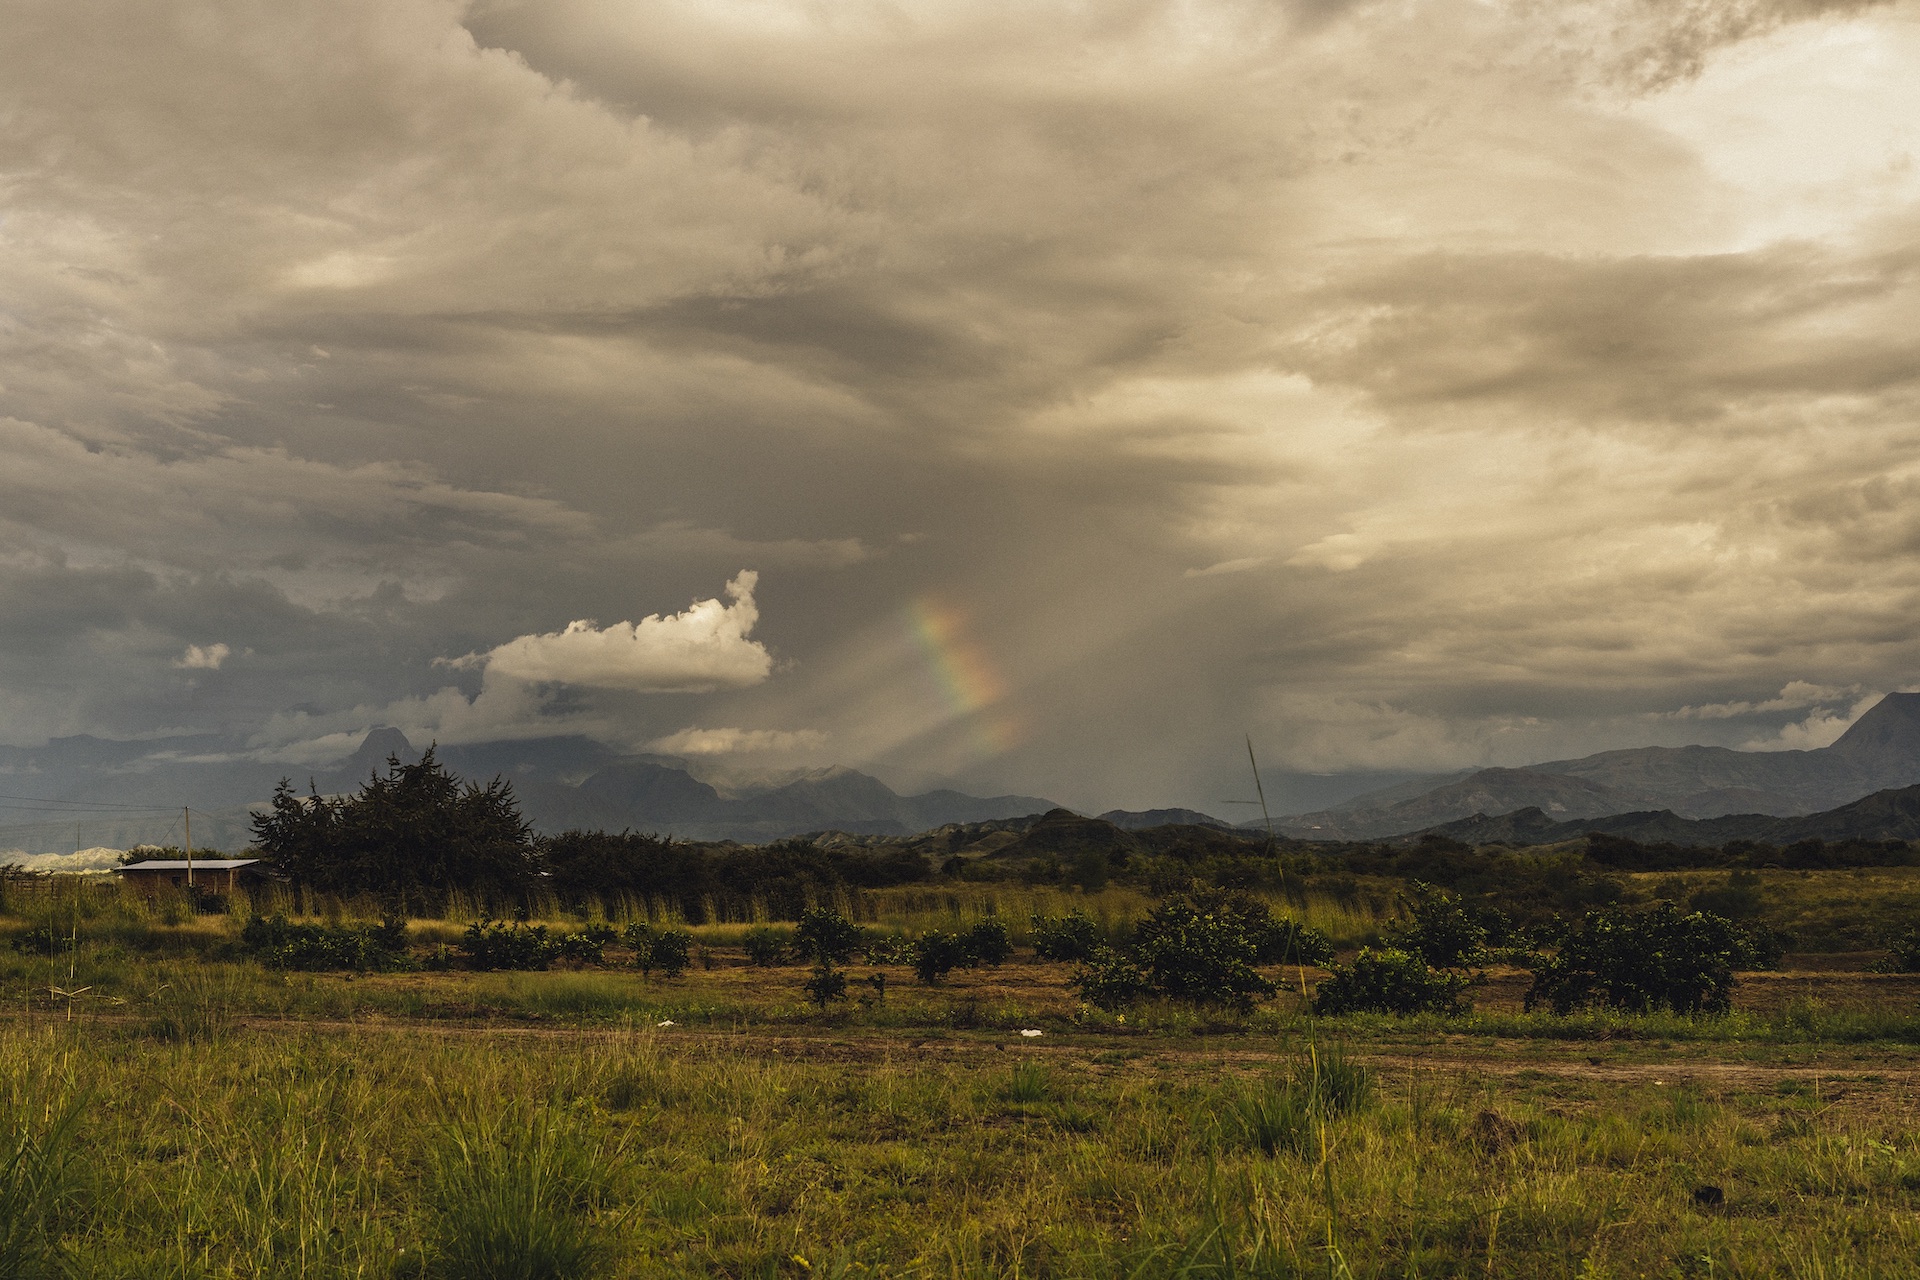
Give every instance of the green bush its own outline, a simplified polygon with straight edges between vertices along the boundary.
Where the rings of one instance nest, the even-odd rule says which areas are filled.
[[[1733,870],[1721,885],[1695,891],[1689,896],[1688,905],[1692,911],[1715,914],[1734,920],[1747,920],[1759,915],[1763,907],[1761,891],[1762,879],[1754,870]]]
[[[485,916],[467,927],[458,949],[468,967],[484,971],[499,970],[520,971],[543,970],[560,954],[560,945],[548,937],[547,927],[494,920]]]
[[[604,948],[620,936],[610,925],[599,922],[592,922],[585,925],[579,932],[562,935],[555,940],[556,957],[594,965],[604,964]]]
[[[69,948],[71,937],[59,937],[49,925],[42,924],[34,926],[15,936],[11,941],[12,949],[21,954],[49,957]]]
[[[628,924],[622,935],[622,941],[633,951],[633,963],[648,977],[657,969],[670,979],[680,977],[690,965],[691,935],[683,931],[657,928],[642,922]]]
[[[1104,946],[1096,948],[1084,966],[1077,969],[1069,981],[1087,1003],[1111,1012],[1116,1012],[1129,1007],[1149,993],[1150,984],[1146,975],[1124,955]]]
[[[1313,1000],[1313,1012],[1324,1015],[1370,1012],[1400,1014],[1430,1012],[1451,1015],[1463,1012],[1467,1006],[1463,994],[1470,981],[1465,975],[1435,970],[1421,956],[1398,948],[1363,948],[1350,966],[1332,965],[1329,977],[1318,984]]]
[[[1091,959],[1098,948],[1103,945],[1100,928],[1092,918],[1077,908],[1059,918],[1035,913],[1031,918],[1031,934],[1036,957],[1050,961],[1085,961]]]
[[[1439,968],[1457,968],[1486,963],[1489,931],[1485,923],[1469,915],[1457,895],[1416,881],[1413,886],[1412,921],[1388,934],[1391,946],[1418,956],[1431,966]]]
[[[1563,931],[1554,954],[1533,956],[1534,980],[1524,1000],[1529,1010],[1544,1002],[1560,1015],[1593,1004],[1639,1013],[1665,1007],[1679,1013],[1725,1013],[1730,1007],[1735,968],[1750,964],[1758,949],[1750,935],[1725,917],[1699,912],[1684,915],[1672,903],[1663,902],[1638,912],[1615,907],[1587,913],[1579,923]]]
[[[813,907],[803,913],[795,933],[794,950],[800,957],[824,964],[842,964],[849,960],[862,941],[860,930],[837,911],[822,907]]]
[[[843,972],[823,963],[815,966],[809,979],[803,985],[803,990],[824,1012],[830,1001],[846,999],[847,979]]]
[[[1323,965],[1331,961],[1335,953],[1332,943],[1323,933],[1288,917],[1255,917],[1250,922],[1258,963],[1287,963],[1301,965]],[[1264,905],[1259,904],[1262,913],[1266,911]]]
[[[1145,975],[1152,992],[1171,999],[1198,1004],[1214,1004],[1239,1009],[1251,1008],[1257,997],[1272,995],[1276,987],[1252,967],[1261,957],[1263,942],[1271,942],[1272,932],[1262,927],[1272,923],[1263,905],[1238,896],[1210,893],[1176,895],[1155,908],[1137,928],[1131,960]]]
[[[1920,973],[1920,928],[1911,928],[1889,941],[1890,955],[1874,968],[1881,972],[1904,973]]]
[[[928,931],[912,943],[911,962],[917,976],[922,983],[932,985],[941,982],[955,968],[965,966],[970,954],[965,940],[962,936],[941,931]]]
[[[758,926],[748,930],[744,940],[744,946],[750,964],[759,967],[774,967],[787,962],[791,934],[787,931],[769,926]]]
[[[1133,944],[1124,954],[1097,947],[1070,981],[1086,1001],[1103,1008],[1117,1009],[1149,994],[1189,1003],[1245,1010],[1275,991],[1275,985],[1255,970],[1255,964],[1280,962],[1323,963],[1331,958],[1332,948],[1325,936],[1290,919],[1274,919],[1266,905],[1242,893],[1215,889],[1176,893],[1160,904],[1135,929]]]
[[[986,920],[974,924],[961,936],[966,954],[965,967],[987,966],[996,968],[1011,957],[1013,950],[1008,929],[1005,924],[997,920]]]
[[[241,931],[241,947],[269,968],[306,971],[348,970],[353,971],[387,971],[410,967],[404,919],[388,918],[379,924],[339,925],[293,923],[280,914],[265,918],[253,915]]]
[[[860,949],[865,962],[872,965],[899,964],[912,964],[915,944],[904,936],[867,934]]]

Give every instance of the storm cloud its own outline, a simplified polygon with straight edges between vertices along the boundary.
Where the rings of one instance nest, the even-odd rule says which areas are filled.
[[[1050,795],[1083,806],[1211,803],[1244,790],[1244,733],[1276,767],[1322,772],[1511,764],[1651,741],[1800,746],[1839,731],[1863,697],[1920,682],[1920,165],[1920,10],[1913,4],[1644,0],[1036,4],[355,0],[308,12],[268,3],[19,2],[0,46],[0,737],[211,731],[284,759],[338,758],[374,723],[452,741],[582,731],[619,746],[871,768],[888,779]]]

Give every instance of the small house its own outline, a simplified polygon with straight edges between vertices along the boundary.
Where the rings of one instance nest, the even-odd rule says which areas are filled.
[[[195,859],[190,860],[148,860],[127,864],[117,868],[117,873],[125,883],[150,897],[159,892],[164,885],[184,894],[190,885],[195,892],[230,894],[236,889],[251,889],[262,880],[264,871],[258,859]]]

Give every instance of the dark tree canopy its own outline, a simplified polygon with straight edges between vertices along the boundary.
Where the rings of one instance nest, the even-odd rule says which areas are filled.
[[[254,842],[264,859],[295,883],[320,892],[344,895],[369,894],[400,905],[443,905],[456,889],[494,903],[522,900],[535,886],[540,864],[529,824],[521,818],[510,782],[497,778],[485,786],[464,782],[444,769],[430,747],[415,765],[390,756],[386,776],[372,775],[357,796],[345,797],[299,796],[286,779],[276,788],[270,810],[253,817]]]

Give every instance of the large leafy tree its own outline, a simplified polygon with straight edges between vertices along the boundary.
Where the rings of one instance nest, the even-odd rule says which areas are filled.
[[[541,866],[529,824],[521,817],[510,783],[497,777],[485,787],[459,779],[438,762],[431,747],[415,765],[390,756],[385,777],[375,773],[354,797],[299,796],[287,779],[276,788],[269,810],[253,818],[254,843],[264,859],[293,881],[311,890],[345,896],[367,893],[395,906],[439,906],[455,892],[469,893],[491,904],[521,900],[536,884]]]

